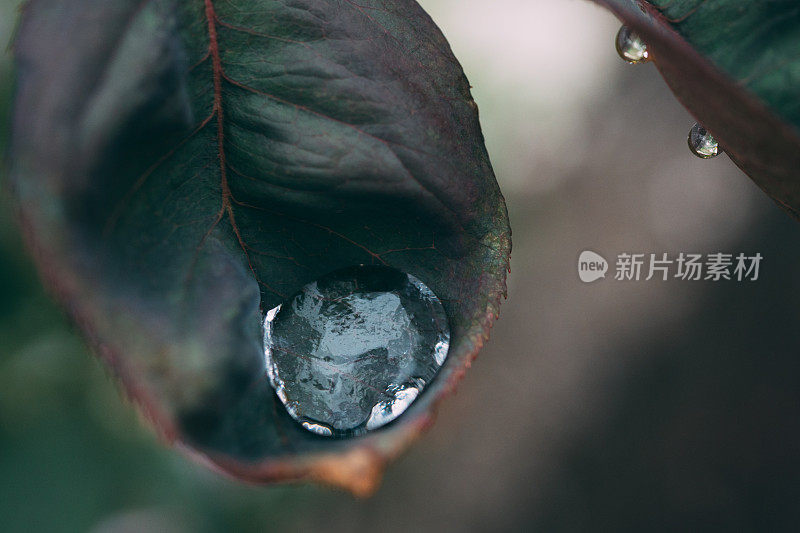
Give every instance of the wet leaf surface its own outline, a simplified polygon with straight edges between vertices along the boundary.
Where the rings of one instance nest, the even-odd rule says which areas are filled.
[[[453,386],[483,344],[504,293],[510,241],[506,209],[489,164],[468,83],[439,30],[414,1],[210,1],[33,0],[26,6],[15,47],[18,82],[12,129],[11,180],[26,238],[44,279],[163,436],[222,471],[251,481],[309,478],[337,484],[364,495],[374,489],[386,461],[404,449],[430,420],[433,405]],[[365,437],[335,441],[312,435],[289,417],[275,397],[265,375],[261,329],[262,315],[307,283],[337,269],[359,264],[387,265],[418,277],[443,301],[451,326],[451,352],[438,377],[399,420]]]
[[[646,40],[656,65],[678,98],[714,136],[736,164],[745,172],[769,195],[796,218],[800,218],[800,100],[797,96],[800,83],[800,5],[795,0],[653,0],[640,2],[632,0],[595,0],[609,8]]]

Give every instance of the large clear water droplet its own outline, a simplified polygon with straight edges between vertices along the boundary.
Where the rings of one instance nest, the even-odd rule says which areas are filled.
[[[688,138],[688,144],[693,154],[701,158],[706,159],[716,157],[720,152],[719,144],[713,136],[700,124],[695,124],[690,131]]]
[[[622,26],[617,35],[616,42],[616,48],[618,53],[622,59],[631,64],[637,64],[644,63],[650,60],[650,56],[647,45],[638,34],[634,32],[627,26]]]
[[[269,380],[290,415],[308,430],[322,436],[352,436],[376,429],[394,420],[405,411],[434,377],[448,354],[450,333],[447,318],[441,302],[428,287],[415,277],[384,266],[358,266],[337,271],[307,285],[285,303],[269,311],[264,322],[264,345]]]

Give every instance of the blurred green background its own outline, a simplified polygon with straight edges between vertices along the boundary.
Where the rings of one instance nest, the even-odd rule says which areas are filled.
[[[724,156],[704,162],[689,155],[684,138],[693,121],[668,92],[652,66],[632,68],[617,59],[612,42],[618,25],[609,14],[582,0],[423,0],[423,4],[448,36],[472,83],[497,175],[508,201],[514,233],[510,295],[488,345],[455,395],[444,404],[437,425],[387,473],[384,486],[372,500],[358,501],[345,494],[311,486],[247,487],[217,476],[158,443],[42,288],[24,251],[5,189],[0,200],[0,531],[252,531],[322,529],[337,531],[652,530],[698,529],[793,530],[800,521],[800,335],[799,226],[780,211]],[[760,252],[765,258],[758,282],[604,281],[585,286],[577,279],[576,257],[587,248],[613,259],[620,252]],[[13,80],[9,53],[0,56],[0,124],[7,124]],[[11,39],[18,1],[0,0],[0,42]],[[6,129],[0,131],[0,148],[7,144]]]

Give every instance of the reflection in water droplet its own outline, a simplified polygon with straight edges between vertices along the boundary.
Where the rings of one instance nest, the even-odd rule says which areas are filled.
[[[381,401],[374,405],[372,409],[371,414],[367,421],[366,426],[366,430],[372,430],[382,426],[394,419],[407,409],[420,393],[418,388],[411,386],[406,386],[397,389],[392,396]]]
[[[706,159],[716,157],[720,151],[719,144],[713,136],[700,124],[695,124],[690,131],[688,138],[688,144],[693,154],[701,158]]]
[[[441,340],[435,345],[434,350],[434,356],[436,363],[440,366],[442,366],[446,358],[449,348],[449,338]]]
[[[323,424],[307,421],[302,421],[301,423],[304,428],[314,433],[316,433],[322,436],[332,436],[333,432],[331,428]]]
[[[631,64],[639,64],[649,61],[650,56],[647,45],[639,35],[626,26],[622,26],[617,35],[616,42],[616,48],[618,53],[622,59]]]
[[[376,429],[394,420],[408,408],[436,374],[444,362],[449,348],[449,327],[443,306],[431,290],[415,277],[387,267],[377,266],[360,266],[337,271],[307,285],[285,303],[269,311],[264,322],[264,345],[269,380],[290,415],[309,431],[324,436],[352,436]]]

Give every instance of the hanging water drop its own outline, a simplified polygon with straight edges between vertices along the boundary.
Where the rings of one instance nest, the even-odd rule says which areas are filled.
[[[700,124],[696,123],[690,131],[688,138],[688,144],[693,154],[701,158],[706,159],[716,157],[720,151],[719,144],[713,136]]]
[[[306,429],[321,436],[336,437],[354,436],[382,427],[398,417],[412,404],[444,363],[449,347],[450,333],[447,318],[441,302],[427,286],[414,276],[384,266],[358,266],[337,271],[307,285],[286,302],[268,312],[264,322],[264,349],[269,380],[288,413]]]
[[[616,42],[616,48],[618,53],[622,59],[631,64],[636,64],[645,63],[650,60],[650,56],[647,45],[639,35],[626,26],[622,26],[617,35]]]

